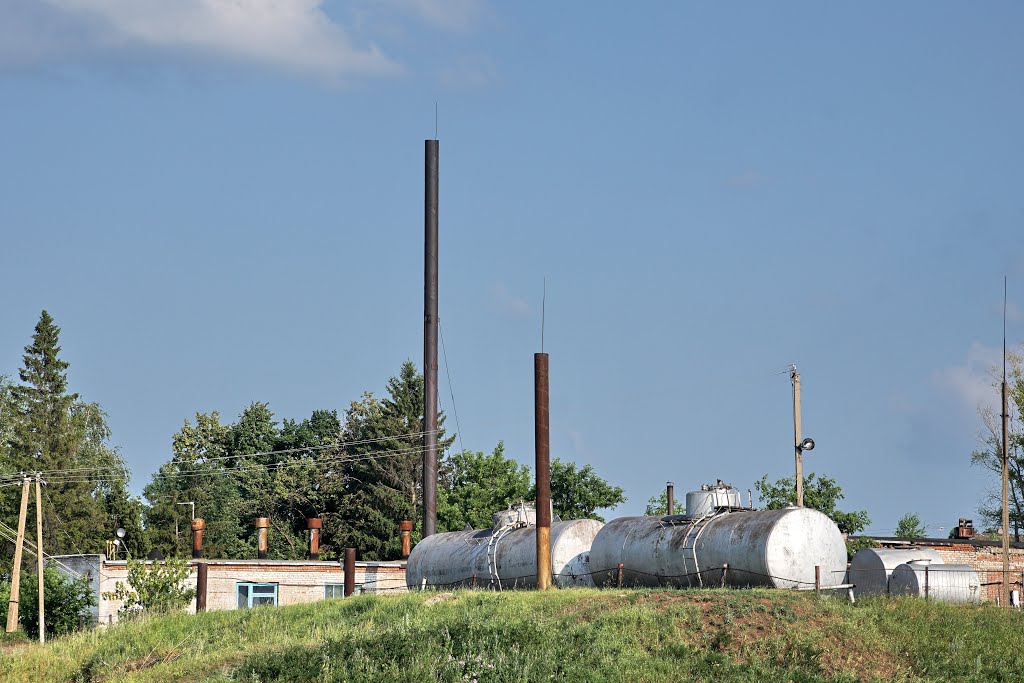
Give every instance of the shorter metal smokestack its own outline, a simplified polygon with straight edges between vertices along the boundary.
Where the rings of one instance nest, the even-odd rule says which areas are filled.
[[[271,520],[267,517],[258,517],[255,522],[255,526],[257,530],[258,552],[257,559],[266,559],[268,554],[268,532]]]
[[[402,559],[408,558],[411,552],[411,532],[413,528],[413,522],[408,520],[404,520],[400,522],[401,546]]]
[[[674,515],[674,486],[673,482],[668,482],[666,487],[667,509],[667,515]]]
[[[309,560],[319,560],[319,551],[320,535],[322,527],[322,520],[318,518],[307,518],[307,526],[310,532]]]
[[[192,551],[192,558],[198,559],[203,557],[203,545],[202,540],[203,536],[203,532],[206,527],[205,520],[201,518],[194,518],[191,523],[191,528],[193,532]]]

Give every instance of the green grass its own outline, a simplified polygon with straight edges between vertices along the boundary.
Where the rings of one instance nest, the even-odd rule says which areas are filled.
[[[864,601],[854,606],[840,599],[776,591],[564,590],[545,593],[464,591],[453,594],[418,593],[401,596],[361,596],[300,606],[161,617],[53,640],[43,648],[33,644],[6,644],[0,663],[1,681],[354,681],[503,681],[748,681],[756,683],[834,681],[1024,681],[1024,658],[1020,646],[1024,616],[990,607],[950,606],[911,599]]]

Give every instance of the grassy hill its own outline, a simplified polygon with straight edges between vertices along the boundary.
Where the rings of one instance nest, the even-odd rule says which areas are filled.
[[[34,645],[8,646],[0,660],[0,681],[408,681],[424,683],[431,681],[709,681],[794,682],[880,680],[1024,681],[1024,616],[990,607],[965,607],[936,604],[913,599],[864,601],[854,606],[840,599],[777,591],[562,590],[547,593],[466,591],[453,594],[419,593],[401,596],[363,596],[299,606],[153,618],[53,641],[44,648]]]

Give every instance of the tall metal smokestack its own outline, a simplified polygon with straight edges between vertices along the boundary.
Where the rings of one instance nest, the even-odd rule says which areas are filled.
[[[438,353],[438,194],[439,172],[439,140],[425,140],[425,184],[424,221],[425,225],[424,314],[424,387],[423,484],[423,538],[436,533],[437,445],[438,414],[437,405]]]
[[[551,586],[551,554],[550,541],[551,519],[549,425],[549,382],[548,353],[534,353],[535,375],[535,462],[537,495],[536,510],[537,588],[543,591]]]

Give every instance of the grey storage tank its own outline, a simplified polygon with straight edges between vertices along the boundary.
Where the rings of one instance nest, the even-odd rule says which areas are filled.
[[[473,585],[501,590],[515,588],[531,588],[536,586],[536,536],[535,515],[532,506],[517,506],[494,515],[495,526],[490,529],[435,534],[424,539],[415,546],[407,561],[406,578],[408,587],[415,589],[424,585],[438,587],[461,587]],[[551,526],[551,563],[554,585],[559,587],[594,586],[589,567],[591,544],[604,524],[596,520],[584,519],[568,521],[554,521]]]
[[[967,564],[942,564],[935,566],[927,560],[918,560],[896,566],[889,580],[889,593],[894,596],[911,596],[926,597],[931,600],[960,604],[981,603],[981,587],[977,572]]]
[[[848,581],[854,585],[854,593],[857,598],[873,595],[885,595],[889,593],[889,580],[892,573],[897,566],[917,560],[930,560],[932,565],[944,564],[937,551],[931,549],[905,548],[896,549],[886,548],[863,548],[855,554],[849,568]]]
[[[594,539],[590,563],[598,586],[615,582],[618,563],[622,565],[625,585],[693,587],[721,585],[726,564],[725,584],[738,587],[761,586],[788,588],[814,586],[816,566],[820,566],[822,586],[841,584],[846,570],[846,547],[841,532],[829,517],[813,509],[791,507],[778,510],[753,511],[748,509],[719,508],[713,513],[692,519],[686,516],[617,518],[605,525]]]

